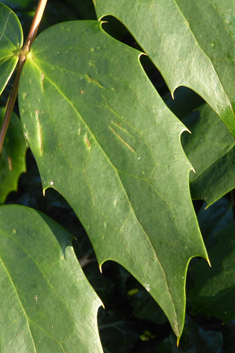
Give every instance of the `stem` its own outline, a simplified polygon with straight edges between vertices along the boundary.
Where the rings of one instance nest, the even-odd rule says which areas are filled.
[[[26,56],[30,50],[32,44],[36,36],[40,23],[42,19],[43,14],[47,3],[47,0],[39,0],[39,1],[34,18],[26,40],[24,45],[21,51],[21,54]]]
[[[6,105],[6,110],[1,130],[0,135],[0,154],[2,149],[2,148],[7,130],[16,99],[18,91],[19,81],[22,69],[24,64],[26,60],[26,57],[30,50],[32,44],[35,38],[46,6],[48,0],[39,0],[39,2],[36,10],[35,15],[28,34],[27,38],[23,47],[20,52],[19,59],[19,64],[16,76]]]

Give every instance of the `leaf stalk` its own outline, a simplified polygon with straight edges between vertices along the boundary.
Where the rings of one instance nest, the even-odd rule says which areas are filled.
[[[6,110],[0,134],[0,153],[1,155],[2,148],[6,134],[9,124],[11,116],[15,103],[18,91],[19,81],[23,66],[26,60],[27,55],[29,52],[32,44],[35,38],[46,6],[48,0],[39,0],[37,7],[30,29],[24,45],[21,50],[19,54],[18,68],[16,76],[10,93],[7,102],[6,106]]]

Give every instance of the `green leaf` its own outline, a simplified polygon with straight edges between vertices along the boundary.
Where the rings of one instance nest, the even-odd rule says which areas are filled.
[[[107,313],[103,309],[99,314],[99,327],[101,338],[105,353],[129,353],[131,349],[135,342],[139,339],[141,328],[136,324],[131,321],[131,319],[123,317],[119,317],[117,313],[111,311]]]
[[[25,133],[37,162],[42,179],[44,189],[52,187],[61,193],[75,211],[86,230],[96,253],[100,267],[107,260],[114,260],[130,271],[151,294],[165,312],[177,336],[181,334],[184,322],[186,270],[190,259],[194,256],[207,256],[192,206],[188,185],[188,174],[191,167],[183,152],[180,142],[180,134],[186,129],[165,106],[145,74],[139,62],[139,52],[120,43],[107,35],[101,28],[101,23],[93,21],[63,23],[50,28],[39,36],[34,43],[23,70],[19,92],[20,110]]]
[[[197,109],[201,117],[193,126],[189,127],[192,134],[191,135],[183,134],[182,139],[182,144],[185,151],[196,172],[190,174],[190,187],[193,200],[194,199],[203,199],[207,202],[208,206],[220,198],[235,187],[235,141],[222,122],[210,107],[206,103]]]
[[[26,142],[24,138],[22,127],[18,117],[13,113],[11,118],[6,136],[3,147],[0,157],[0,203],[3,203],[7,195],[11,191],[17,190],[18,179],[21,173],[26,171],[25,159],[26,149]],[[4,116],[5,109],[0,108],[0,127]]]
[[[194,288],[193,288],[188,297],[189,301],[192,306],[192,314],[201,313],[217,317],[221,319],[225,322],[229,321],[235,317],[235,305],[234,301],[235,291],[235,276],[234,272],[235,264],[235,222],[233,222],[217,234],[218,240],[217,244],[209,254],[212,267],[208,269],[207,265],[205,261],[201,261],[191,269],[196,279]]]
[[[1,94],[12,74],[13,73],[18,61],[18,55],[23,43],[23,34],[21,25],[17,17],[11,9],[4,5],[0,3],[0,94]]]
[[[1,0],[2,3],[5,4],[11,8],[15,9],[26,8],[32,4],[32,2],[34,2],[36,6],[36,0],[6,0]]]
[[[220,6],[226,11],[222,1],[189,0],[148,0],[144,1],[108,0],[93,0],[96,9],[98,20],[107,15],[113,15],[125,25],[162,74],[172,94],[178,86],[183,85],[192,89],[205,99],[220,117],[235,137],[235,117],[232,105],[235,100],[234,86],[235,76],[234,63],[235,49],[235,40],[227,25],[227,19],[220,11]],[[226,0],[227,12],[231,11],[230,19],[234,24],[234,0]]]
[[[225,352],[234,353],[235,353],[235,348],[234,344],[235,340],[235,319],[233,319],[233,320],[223,325],[223,337],[224,339],[223,348]]]
[[[223,344],[223,337],[221,332],[210,331],[206,331],[201,328],[198,324],[191,319],[189,315],[186,315],[185,326],[179,346],[180,347],[176,347],[174,336],[171,334],[169,338],[166,339],[158,346],[157,351],[160,353],[193,353],[197,352],[206,353],[221,353]]]
[[[205,242],[207,250],[211,250],[217,241],[216,233],[217,233],[224,228],[233,221],[233,213],[232,206],[229,200],[225,198],[221,198],[221,199],[217,201],[212,205],[210,207],[206,207],[206,203],[203,204],[197,215],[199,224],[203,238]]]
[[[1,282],[0,321],[1,328],[0,333],[1,351],[10,353],[21,352],[53,353],[78,351],[86,353],[102,352],[101,346],[98,334],[96,313],[101,302],[89,284],[75,257],[71,244],[72,236],[67,231],[52,220],[38,211],[21,206],[8,205],[0,207],[0,231],[1,235],[0,252],[0,278]]]
[[[166,322],[167,318],[162,310],[153,299],[149,294],[138,282],[136,284],[132,279],[131,283],[132,284],[128,283],[128,288],[127,296],[129,300],[132,307],[132,315],[137,318],[144,320],[148,320],[160,325]]]

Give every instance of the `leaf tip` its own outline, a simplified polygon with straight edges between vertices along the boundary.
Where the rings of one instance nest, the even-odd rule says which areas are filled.
[[[179,337],[177,337],[177,349],[179,346]]]
[[[99,267],[100,272],[102,275],[102,264],[100,264]]]
[[[213,267],[212,266],[210,262],[209,257],[206,258],[206,259],[208,263],[209,267]]]

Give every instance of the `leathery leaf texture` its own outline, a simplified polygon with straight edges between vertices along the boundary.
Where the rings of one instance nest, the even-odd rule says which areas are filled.
[[[235,78],[234,61],[235,42],[233,20],[235,8],[234,0],[156,0],[147,0],[143,1],[133,0],[93,0],[96,10],[99,19],[107,15],[113,15],[125,25],[162,74],[172,94],[176,88],[182,85],[190,88],[196,92],[211,106],[224,122],[235,138],[235,116],[234,111],[235,105],[234,82]]]
[[[84,21],[80,22],[68,22],[57,25],[40,34],[33,45],[22,74],[19,92],[20,109],[24,131],[39,167],[44,189],[52,187],[64,196],[76,213],[88,233],[96,253],[100,267],[105,260],[113,260],[121,264],[138,279],[157,301],[166,314],[177,336],[181,335],[184,320],[185,304],[185,280],[188,263],[193,256],[207,256],[192,206],[189,191],[189,171],[191,167],[183,152],[180,141],[180,135],[186,129],[167,108],[148,79],[139,62],[139,52],[115,40],[103,31],[99,21]]]
[[[1,238],[0,249],[0,310],[1,314],[0,319],[1,329],[0,333],[1,353],[23,352],[38,353],[82,352],[86,353],[103,352],[98,333],[96,313],[101,302],[87,280],[75,256],[71,242],[73,236],[55,222],[43,214],[27,207],[15,205],[0,206],[0,234]]]
[[[0,95],[10,78],[17,64],[18,58],[18,54],[23,43],[23,34],[21,25],[18,18],[13,11],[6,6],[0,3]]]

